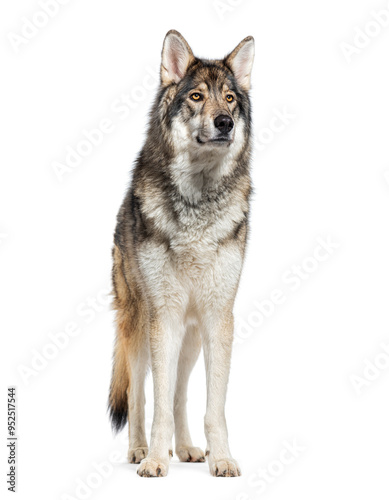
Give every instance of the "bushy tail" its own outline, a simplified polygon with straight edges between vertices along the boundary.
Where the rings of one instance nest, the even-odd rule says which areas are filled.
[[[119,432],[125,425],[127,421],[128,411],[128,401],[127,392],[129,389],[130,382],[129,377],[129,371],[127,367],[126,351],[121,344],[123,343],[118,339],[115,346],[114,355],[112,375],[110,388],[109,401],[108,405],[112,428],[115,433]]]
[[[111,422],[114,432],[119,432],[126,424],[128,413],[128,395],[130,383],[128,360],[128,332],[130,321],[128,305],[129,299],[129,292],[123,272],[123,264],[121,254],[116,244],[113,249],[113,269],[112,274],[114,293],[114,301],[113,306],[116,311],[116,340],[113,359],[113,366],[108,406]]]

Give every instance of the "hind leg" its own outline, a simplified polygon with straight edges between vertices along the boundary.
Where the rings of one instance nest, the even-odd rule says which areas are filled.
[[[145,398],[144,389],[146,373],[149,363],[149,348],[147,332],[147,320],[148,312],[135,278],[131,273],[131,262],[123,259],[119,248],[115,245],[113,251],[114,264],[113,269],[114,307],[117,311],[116,318],[116,341],[114,355],[114,366],[111,384],[110,399],[111,414],[114,427],[118,432],[125,424],[125,420],[127,415],[129,427],[129,444],[128,459],[130,463],[139,463],[147,454],[148,450],[145,432]]]
[[[197,328],[189,327],[184,338],[179,359],[177,373],[177,378],[174,402],[175,437],[176,453],[181,462],[205,462],[204,452],[199,448],[193,446],[188,426],[187,411],[187,389],[190,374],[198,358],[201,348],[201,339]]]
[[[138,464],[148,455],[148,448],[145,431],[145,380],[148,367],[148,349],[142,348],[135,360],[130,358],[129,362],[131,383],[128,391],[128,404],[129,442],[128,459],[130,463]]]

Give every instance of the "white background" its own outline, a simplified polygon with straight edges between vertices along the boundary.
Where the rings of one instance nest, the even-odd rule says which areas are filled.
[[[21,499],[118,498],[170,498],[230,500],[269,499],[388,498],[388,365],[381,342],[389,343],[389,245],[388,228],[389,190],[388,122],[389,110],[389,28],[372,24],[372,10],[389,12],[387,0],[329,0],[323,3],[305,0],[239,0],[183,2],[176,1],[70,0],[17,51],[9,33],[21,35],[22,26],[42,9],[35,0],[21,0],[1,4],[1,74],[0,273],[2,398],[2,491],[6,491],[6,385],[17,385],[19,407],[18,492]],[[106,412],[114,334],[113,315],[103,291],[110,288],[111,248],[116,215],[129,180],[130,167],[143,142],[148,112],[155,92],[145,75],[158,66],[163,37],[170,28],[180,30],[199,57],[222,57],[247,35],[255,36],[256,50],[252,92],[255,141],[253,168],[254,185],[249,248],[235,311],[239,337],[234,350],[227,406],[231,449],[244,474],[236,479],[211,478],[207,464],[180,464],[174,457],[167,479],[146,480],[135,475],[136,466],[126,464],[127,431],[113,439]],[[82,131],[97,128],[102,119],[111,120],[111,132],[60,182],[52,163],[65,161],[66,151],[84,139]],[[194,444],[204,448],[205,376],[201,358],[190,381],[189,412]],[[76,323],[80,331],[38,371],[23,377],[21,372],[52,343],[50,335],[63,332],[69,323]],[[316,265],[312,258],[318,236],[338,244],[327,260]],[[258,303],[268,300],[273,289],[281,289],[284,298],[259,325]],[[285,272],[302,263],[313,267],[293,292],[285,281]],[[138,97],[127,117],[111,108],[124,93]],[[355,40],[359,47],[347,61],[341,43],[353,44],[358,28],[376,34]],[[115,451],[121,463],[106,468],[106,478],[94,474],[93,462],[107,462]],[[273,137],[266,128],[284,111],[293,116]],[[287,466],[277,461],[294,439],[300,450]],[[150,430],[152,395],[149,377],[147,417]],[[364,369],[370,379],[357,391],[354,377],[365,377]],[[257,480],[260,468],[270,470],[267,483]],[[366,370],[367,363],[377,359],[382,368]],[[93,486],[88,492],[76,491],[82,481]]]

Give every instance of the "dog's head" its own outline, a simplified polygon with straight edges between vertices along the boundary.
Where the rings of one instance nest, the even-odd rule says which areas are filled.
[[[167,33],[163,45],[161,67],[161,81],[163,101],[162,112],[173,132],[175,146],[200,154],[200,150],[212,154],[227,152],[236,141],[244,145],[244,138],[249,135],[250,119],[250,109],[248,92],[250,88],[250,77],[254,55],[254,39],[250,37],[245,38],[231,53],[221,60],[205,60],[196,58],[186,40],[174,29]]]

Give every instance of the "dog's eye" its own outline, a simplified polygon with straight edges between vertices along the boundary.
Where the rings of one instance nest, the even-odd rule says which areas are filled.
[[[194,93],[190,96],[192,100],[196,101],[200,101],[202,99],[202,95],[198,93]]]
[[[233,102],[234,98],[233,96],[229,94],[229,95],[226,96],[227,103],[228,102],[230,103]]]

